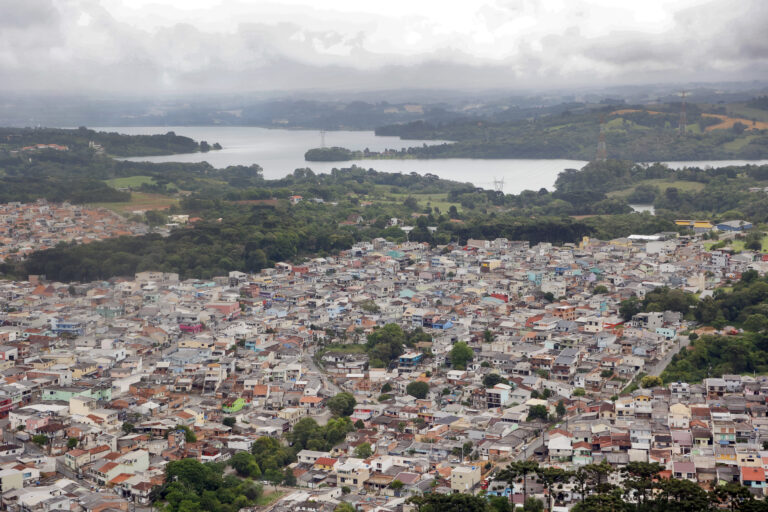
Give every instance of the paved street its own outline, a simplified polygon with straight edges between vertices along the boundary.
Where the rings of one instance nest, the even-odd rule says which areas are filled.
[[[675,354],[676,354],[685,347],[687,347],[690,342],[688,336],[678,336],[678,342],[673,349],[671,349],[667,355],[660,361],[651,367],[649,369],[646,373],[652,376],[659,376],[671,361]]]

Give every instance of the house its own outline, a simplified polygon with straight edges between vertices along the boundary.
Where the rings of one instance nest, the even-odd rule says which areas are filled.
[[[471,466],[459,466],[452,468],[450,475],[451,488],[454,492],[471,493],[473,488],[480,483],[482,474],[480,465],[473,465]]]

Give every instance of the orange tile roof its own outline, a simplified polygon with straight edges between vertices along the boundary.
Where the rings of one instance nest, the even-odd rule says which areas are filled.
[[[121,473],[111,480],[110,481],[109,483],[114,484],[118,484],[123,482],[133,477],[134,475],[127,473]]]
[[[762,467],[741,467],[741,476],[743,481],[760,481],[762,482],[766,480],[765,471]]]

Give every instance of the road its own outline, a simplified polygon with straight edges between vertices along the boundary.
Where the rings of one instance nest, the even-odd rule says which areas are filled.
[[[307,365],[310,371],[318,373],[323,384],[324,388],[328,389],[333,395],[340,393],[342,390],[334,383],[328,379],[326,375],[322,369],[318,367],[313,358],[313,354],[306,350],[303,354],[303,360]]]
[[[671,361],[672,357],[689,344],[689,340],[688,336],[678,336],[678,342],[667,354],[663,359],[648,369],[647,375],[655,376],[659,376]]]

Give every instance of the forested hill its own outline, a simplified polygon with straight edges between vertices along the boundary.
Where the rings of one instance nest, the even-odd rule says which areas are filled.
[[[376,131],[377,135],[399,136],[404,139],[452,140],[456,143],[414,147],[401,155],[392,153],[389,157],[446,158],[458,157],[479,158],[565,158],[591,160],[595,157],[601,120],[605,121],[605,136],[609,158],[641,162],[718,159],[757,159],[768,158],[768,123],[756,118],[729,117],[722,107],[687,105],[686,133],[681,136],[678,129],[680,104],[668,104],[651,108],[641,107],[610,107],[591,109],[580,108],[521,120],[517,119],[506,120],[501,116],[440,121],[421,121],[380,127]]]
[[[198,142],[188,137],[177,135],[173,132],[154,135],[128,135],[98,131],[82,127],[77,129],[37,128],[0,128],[0,151],[37,150],[38,145],[54,145],[66,147],[66,150],[60,147],[51,149],[61,151],[82,151],[88,149],[94,150],[91,143],[101,147],[106,154],[122,157],[179,154],[222,148],[218,143],[205,141]]]

